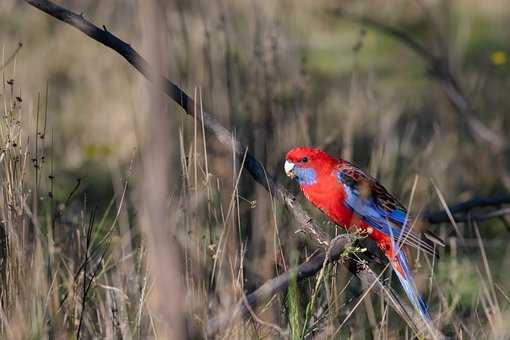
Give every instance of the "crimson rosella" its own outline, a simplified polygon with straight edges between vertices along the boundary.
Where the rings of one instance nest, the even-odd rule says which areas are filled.
[[[411,221],[404,206],[400,203],[380,184],[372,177],[367,175],[350,163],[344,160],[334,158],[319,149],[307,147],[297,147],[287,153],[284,168],[287,176],[298,179],[300,187],[306,198],[330,218],[333,222],[349,231],[354,229],[365,234],[376,243],[388,259],[407,295],[413,305],[426,320],[431,321],[426,305],[417,291],[407,259],[401,245],[410,246],[421,250],[428,254],[435,254],[435,249],[433,243],[441,243],[439,239],[431,234],[425,235],[428,239],[423,238],[416,232],[412,230]]]

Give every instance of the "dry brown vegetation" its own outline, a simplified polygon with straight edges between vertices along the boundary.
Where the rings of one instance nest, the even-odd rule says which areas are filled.
[[[506,197],[510,188],[509,105],[508,21],[510,13],[504,0],[482,3],[467,0],[371,2],[295,1],[67,1],[58,2],[133,45],[159,73],[166,75],[195,99],[196,119],[187,116],[118,55],[69,26],[20,1],[2,0],[0,7],[0,36],[2,44],[0,106],[0,337],[12,339],[39,338],[343,338],[422,338],[372,289],[367,289],[349,272],[347,256],[363,256],[370,243],[349,247],[338,262],[325,265],[317,275],[298,281],[291,277],[288,288],[248,310],[247,316],[230,320],[212,334],[206,334],[208,321],[232,312],[232,307],[248,293],[316,253],[317,245],[306,235],[294,232],[299,226],[279,196],[262,188],[243,168],[246,158],[208,132],[200,119],[205,107],[260,161],[275,180],[291,190],[331,237],[340,232],[303,200],[294,184],[285,178],[282,167],[285,152],[295,145],[314,145],[353,161],[376,177],[417,214],[476,197]],[[438,261],[417,253],[413,261],[418,283],[438,328],[448,337],[504,339],[510,337],[508,231],[508,198],[456,216],[458,223],[442,222],[428,226],[448,242]],[[398,291],[398,284],[387,271],[380,279]],[[378,274],[386,265],[370,259],[368,265]]]

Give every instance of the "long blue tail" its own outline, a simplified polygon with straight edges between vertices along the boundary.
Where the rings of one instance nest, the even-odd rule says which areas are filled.
[[[418,311],[423,318],[428,322],[432,322],[427,306],[421,297],[418,292],[411,272],[409,266],[407,259],[403,250],[397,247],[397,253],[395,258],[402,269],[403,273],[401,273],[396,267],[395,269],[395,264],[391,261],[398,278],[405,292],[412,304]]]

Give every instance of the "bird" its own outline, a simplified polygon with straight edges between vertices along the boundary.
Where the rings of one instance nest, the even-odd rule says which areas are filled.
[[[410,302],[428,324],[432,321],[427,306],[417,290],[406,254],[407,248],[416,248],[430,255],[437,256],[435,245],[445,246],[442,240],[431,232],[425,232],[423,237],[416,230],[412,230],[413,220],[409,215],[405,207],[393,196],[373,177],[367,174],[349,162],[340,158],[336,158],[317,148],[309,147],[296,147],[289,151],[285,156],[284,170],[287,176],[298,181],[301,190],[306,198],[336,224],[351,232],[355,231],[374,241],[378,248],[384,253],[400,282]]]

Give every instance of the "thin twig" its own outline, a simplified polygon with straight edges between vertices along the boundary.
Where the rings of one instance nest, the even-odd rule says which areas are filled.
[[[85,313],[86,301],[92,278],[90,282],[87,282],[87,273],[89,260],[90,250],[92,243],[92,236],[94,227],[96,210],[95,208],[91,213],[86,233],[86,239],[84,260],[83,275],[83,292],[81,302],[81,308],[79,322],[76,334],[76,338],[79,339],[80,337],[82,327],[83,319]]]
[[[19,41],[18,46],[14,52],[9,56],[2,66],[0,66],[0,71],[1,71],[6,67],[14,60],[16,56],[23,46],[24,45],[20,42]]]

